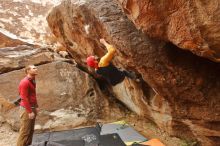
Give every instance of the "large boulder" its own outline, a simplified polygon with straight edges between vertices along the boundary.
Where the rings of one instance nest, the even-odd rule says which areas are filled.
[[[125,81],[117,85],[112,88],[115,96],[116,97],[121,101],[132,111],[140,115],[149,119],[153,119],[157,124],[158,125],[165,130],[170,132],[172,131],[171,126],[172,118],[171,114],[172,108],[167,100],[166,100],[150,88],[149,85],[143,82],[139,83],[134,83],[136,82],[126,79],[125,80]]]
[[[1,32],[0,30],[0,48],[7,47],[14,47],[20,45],[30,45],[28,43],[23,41],[24,40],[19,39],[16,37],[10,37],[6,34],[4,33],[6,32]]]
[[[33,42],[42,44],[43,43],[50,43],[51,36],[50,38],[51,33],[49,31],[47,23],[45,20],[47,14],[50,9],[51,8],[55,5],[59,4],[61,0],[49,0],[39,1],[7,0],[3,0],[0,4],[1,9],[0,14],[1,15],[0,22],[0,32],[3,32],[10,33],[11,36],[14,36],[20,39],[22,39],[30,43],[34,43]]]
[[[131,109],[141,115],[152,119],[160,127],[168,132],[172,135],[179,136],[188,139],[201,141],[201,145],[208,146],[216,145],[220,141],[218,128],[213,128],[213,125],[219,125],[220,115],[219,99],[220,95],[218,91],[220,90],[220,77],[218,73],[220,70],[220,65],[198,57],[193,55],[189,52],[182,51],[177,47],[164,41],[149,38],[145,34],[138,30],[122,11],[118,3],[112,0],[86,0],[88,1],[67,0],[52,10],[47,18],[51,30],[58,39],[68,50],[72,57],[80,64],[85,67],[85,58],[91,54],[101,57],[107,51],[99,44],[99,39],[103,37],[107,39],[112,44],[117,48],[117,54],[114,59],[113,63],[120,67],[134,70],[142,75],[144,84],[138,83],[139,87],[135,88],[135,83],[121,83],[125,85],[119,85],[122,90],[118,90],[116,86],[114,91],[119,99],[125,103]]]
[[[0,86],[1,84],[0,93],[0,112],[3,120],[10,124],[14,130],[19,130],[19,116],[18,112],[19,108],[14,106],[11,102],[18,96],[18,89],[19,81],[25,76],[24,67],[30,64],[34,64],[38,66],[39,74],[37,78],[37,95],[41,111],[38,117],[36,129],[42,130],[49,129],[54,129],[55,130],[68,128],[77,126],[99,118],[111,116],[110,107],[105,95],[102,94],[96,82],[86,73],[77,68],[75,62],[69,59],[61,58],[57,53],[51,52],[49,48],[38,48],[28,45],[19,45],[16,47],[5,47],[0,49],[0,54],[1,58],[0,65]],[[123,112],[120,112],[114,105],[116,113],[119,113],[119,117],[123,115]]]
[[[124,11],[133,22],[137,28],[141,30],[145,33],[150,36],[167,42],[171,42],[177,46],[182,49],[189,50],[195,54],[202,57],[208,58],[216,62],[220,62],[220,27],[219,29],[220,21],[220,0],[214,0],[211,1],[207,0],[177,0],[155,1],[147,0],[143,1],[133,0],[118,0],[121,4],[124,10]]]
[[[107,102],[106,98],[100,91],[98,86],[94,80],[87,74],[77,68],[73,65],[69,63],[59,61],[38,66],[38,75],[36,79],[37,83],[37,97],[40,109],[41,109],[37,120],[37,124],[36,128],[40,130],[44,129],[53,129],[57,130],[61,128],[67,128],[74,127],[87,122],[93,119],[101,118],[102,112],[106,112]],[[14,129],[19,129],[19,119],[18,108],[10,108],[9,102],[13,100],[18,94],[18,90],[17,90],[19,82],[24,76],[24,69],[14,71],[0,75],[0,84],[5,86],[1,86],[0,90],[0,94],[1,114],[5,119],[9,123],[12,125]]]
[[[27,45],[19,45],[15,47],[5,47],[0,49],[0,55],[1,59],[0,64],[0,74],[8,72],[16,69],[20,69],[25,67],[26,65],[33,64],[41,64],[48,63],[53,61],[57,58],[59,58],[59,55],[51,52],[48,48],[37,48],[33,46]]]

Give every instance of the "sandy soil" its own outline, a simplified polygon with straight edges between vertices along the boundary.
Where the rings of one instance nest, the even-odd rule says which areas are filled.
[[[16,146],[16,141],[18,134],[18,132],[13,131],[8,124],[1,124],[0,127],[0,146]]]

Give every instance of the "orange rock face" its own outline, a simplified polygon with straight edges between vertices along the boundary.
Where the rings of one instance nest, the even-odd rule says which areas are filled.
[[[210,0],[197,0],[193,1],[189,0],[178,0],[155,1],[147,0],[143,1],[137,0],[118,0],[121,4],[124,10],[124,11],[133,22],[137,28],[143,31],[147,35],[167,42],[171,42],[177,46],[182,49],[189,50],[195,54],[202,57],[208,58],[216,62],[220,62],[220,14],[220,2],[217,0],[208,1]]]
[[[125,12],[132,18],[144,26],[136,27],[127,17],[123,12],[119,4],[111,0],[88,0],[86,1],[68,0],[53,9],[47,18],[50,27],[52,31],[58,39],[67,49],[73,58],[77,60],[78,64],[85,67],[85,61],[87,56],[92,54],[101,57],[106,51],[98,40],[103,37],[117,48],[117,54],[112,62],[119,67],[132,69],[141,74],[144,81],[137,85],[133,84],[128,81],[124,82],[124,86],[120,84],[115,87],[114,91],[119,99],[132,110],[144,117],[152,119],[158,126],[173,135],[192,140],[197,140],[204,146],[213,146],[220,143],[219,121],[220,119],[220,92],[220,75],[219,77],[220,68],[219,64],[192,54],[192,53],[181,50],[180,48],[189,49],[195,53],[200,55],[217,61],[218,57],[214,45],[219,43],[217,33],[213,40],[208,41],[210,36],[201,34],[210,31],[217,32],[217,27],[208,27],[199,33],[200,28],[196,27],[196,23],[190,21],[195,17],[189,17],[188,9],[192,3],[188,1],[184,3],[180,1],[175,1],[175,3],[167,3],[167,1],[156,2],[152,1],[146,6],[144,1],[120,1],[123,6],[129,6]],[[169,22],[167,17],[172,15],[168,13],[162,14],[169,6],[174,17],[169,17]],[[145,20],[145,16],[149,15],[150,12],[149,20]],[[147,8],[152,9],[151,12],[145,11]],[[143,29],[145,33],[143,33],[137,29]],[[190,14],[197,14],[197,11]],[[131,8],[134,12],[129,12]],[[203,18],[198,18],[197,22]],[[153,22],[147,23],[151,20]],[[153,39],[148,36],[154,37]]]

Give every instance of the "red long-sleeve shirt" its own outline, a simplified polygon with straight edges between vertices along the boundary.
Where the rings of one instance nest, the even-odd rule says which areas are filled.
[[[20,81],[19,88],[19,94],[21,98],[20,106],[23,106],[25,108],[28,113],[31,113],[32,111],[31,107],[38,107],[36,96],[36,86],[35,81],[36,80],[26,77]]]

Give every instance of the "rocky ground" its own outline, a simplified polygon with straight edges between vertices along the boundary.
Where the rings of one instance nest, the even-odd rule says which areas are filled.
[[[18,132],[13,131],[8,124],[2,124],[0,127],[0,146],[15,146],[16,141],[18,134]]]
[[[148,121],[145,120],[133,114],[129,114],[126,119],[117,119],[120,120],[124,120],[131,125],[138,131],[142,134],[149,139],[153,138],[157,138],[161,140],[166,146],[192,146],[196,143],[190,142],[188,142],[175,137],[171,137],[167,135],[167,134],[156,127],[152,122]],[[15,146],[16,141],[18,134],[18,132],[13,131],[9,125],[5,123],[2,123],[0,126],[0,146]],[[110,122],[112,122],[115,120],[111,119],[102,119],[98,121],[101,122],[106,123]],[[80,125],[80,127],[91,125],[93,123],[88,123],[85,125]]]

